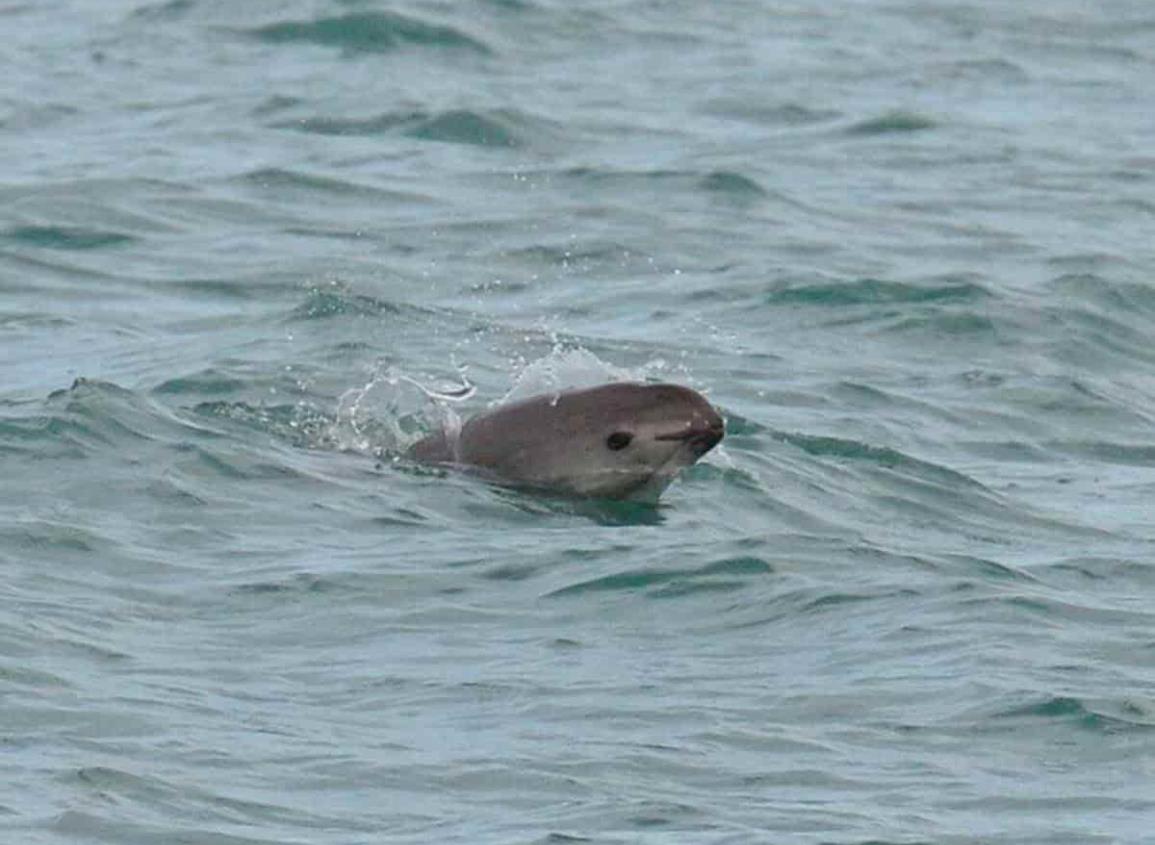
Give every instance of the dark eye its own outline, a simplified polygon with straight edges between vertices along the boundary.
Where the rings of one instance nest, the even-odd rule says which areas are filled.
[[[610,450],[617,451],[625,448],[629,445],[633,438],[632,434],[628,432],[623,432],[619,431],[609,435],[606,441],[606,445]]]

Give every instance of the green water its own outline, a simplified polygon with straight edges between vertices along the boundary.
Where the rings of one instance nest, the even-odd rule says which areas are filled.
[[[0,138],[0,742],[0,827],[7,842],[361,845],[365,843],[1105,843],[1154,841],[1155,559],[1154,11],[1148,3],[638,2],[173,2],[49,0],[0,6]],[[414,384],[475,391],[453,407],[465,415],[518,390],[623,377],[680,381],[706,393],[727,419],[728,438],[651,507],[539,497],[395,460],[390,450],[436,420]]]

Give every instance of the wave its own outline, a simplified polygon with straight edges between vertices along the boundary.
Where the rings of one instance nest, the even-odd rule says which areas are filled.
[[[309,44],[338,48],[348,53],[385,53],[407,48],[435,48],[489,55],[493,50],[482,41],[452,26],[431,23],[419,18],[392,12],[361,12],[296,21],[277,22],[247,30],[246,34],[257,40],[274,45]]]

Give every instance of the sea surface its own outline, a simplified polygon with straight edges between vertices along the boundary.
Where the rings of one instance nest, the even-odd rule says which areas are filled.
[[[372,843],[798,843],[839,845],[1155,843],[1155,5],[1147,0],[726,0],[170,0],[0,0],[0,841],[17,845],[368,845]],[[510,396],[622,378],[679,382],[704,392],[728,421],[725,443],[678,479],[657,507],[553,498],[403,461],[397,451],[450,413],[466,416]]]

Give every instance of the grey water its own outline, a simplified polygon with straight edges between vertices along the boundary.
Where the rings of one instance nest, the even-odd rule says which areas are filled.
[[[687,0],[251,0],[0,0],[0,841],[16,843],[190,843],[221,845],[408,843],[1155,843],[1155,6],[1145,1]],[[676,381],[705,392],[728,420],[725,443],[679,479],[656,508],[547,498],[396,460],[395,447],[428,427],[434,413],[412,384],[471,393],[452,407],[465,415],[523,387],[613,377]]]

